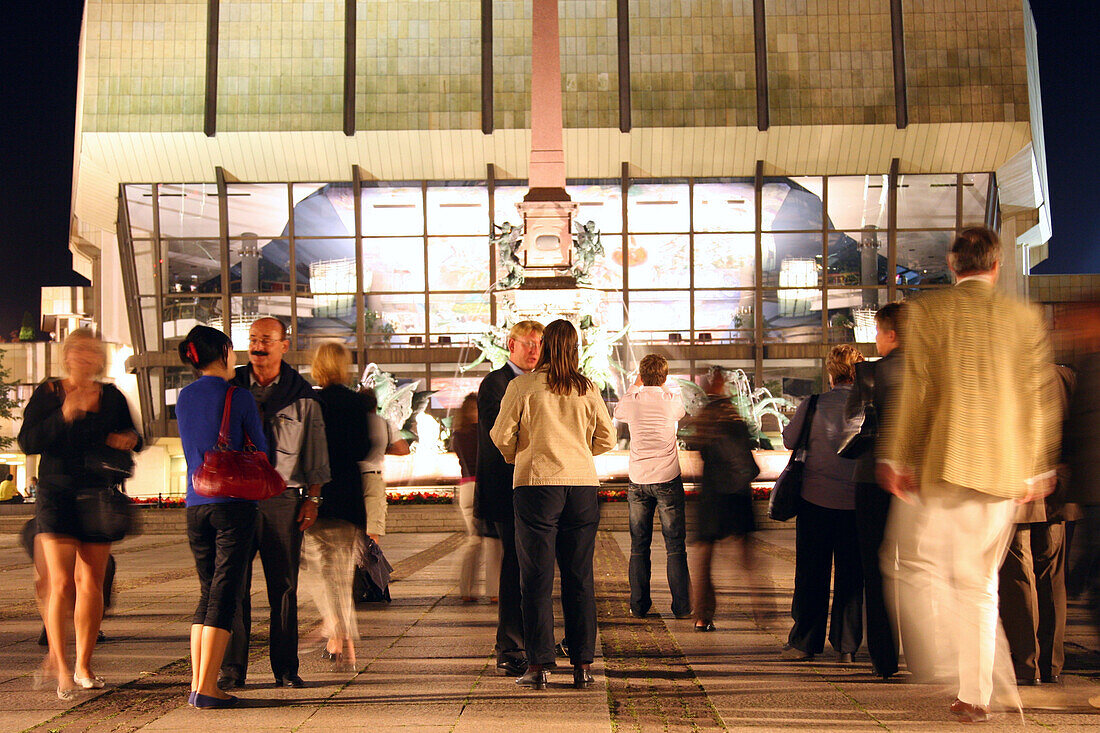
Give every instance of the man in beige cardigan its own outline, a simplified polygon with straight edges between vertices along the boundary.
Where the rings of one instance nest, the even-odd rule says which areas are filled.
[[[936,659],[958,676],[959,692],[950,710],[965,722],[985,722],[990,716],[998,628],[997,573],[1008,544],[1018,504],[1043,496],[1051,488],[1060,430],[1042,397],[1042,381],[1052,359],[1049,343],[1039,313],[994,288],[1000,268],[1001,246],[995,232],[981,227],[964,230],[952,245],[949,260],[957,285],[910,301],[904,335],[905,351],[902,385],[878,448],[878,483],[899,498],[892,509],[883,554],[883,573],[895,582],[903,644],[911,673],[932,677]],[[1010,670],[1006,684],[1015,690]]]

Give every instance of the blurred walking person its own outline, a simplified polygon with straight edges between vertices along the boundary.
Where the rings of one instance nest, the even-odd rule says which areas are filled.
[[[97,380],[106,366],[106,352],[101,339],[86,327],[69,333],[62,345],[62,362],[67,375],[62,379],[49,379],[37,388],[26,405],[18,440],[24,454],[40,454],[40,484],[35,504],[38,538],[35,545],[44,555],[49,591],[45,618],[52,663],[58,680],[57,695],[62,700],[73,700],[76,688],[95,689],[104,687],[104,680],[93,672],[92,657],[104,610],[104,580],[112,542],[122,539],[117,522],[103,513],[105,495],[112,490],[117,479],[95,467],[102,461],[126,461],[124,455],[141,448],[141,439],[135,428],[127,400],[115,386]],[[75,629],[76,655],[74,667],[67,658],[68,619],[71,612]]]
[[[399,455],[410,455],[409,445],[382,415],[377,412],[378,407],[377,398],[373,390],[365,389],[360,392],[364,396],[369,412],[368,428],[370,441],[370,450],[364,459],[358,463],[361,472],[362,488],[362,499],[365,505],[366,533],[377,544],[386,533],[386,524],[388,511],[387,494],[387,487],[384,476],[385,458],[386,454]]]
[[[842,344],[832,347],[826,360],[830,389],[818,398],[815,412],[809,417],[809,400],[804,400],[783,432],[785,447],[795,448],[805,420],[811,420],[800,506],[796,522],[796,563],[791,615],[794,620],[782,657],[794,660],[810,660],[823,651],[828,626],[828,639],[838,655],[839,663],[851,663],[862,641],[862,607],[863,585],[855,506],[856,486],[853,480],[854,460],[838,457],[837,450],[845,422],[845,408],[852,390],[856,364],[864,360],[862,354],[852,345]],[[830,611],[830,575],[834,578]]]
[[[453,449],[459,459],[461,478],[456,489],[457,504],[466,526],[467,540],[464,546],[460,568],[459,595],[463,602],[469,603],[477,601],[476,589],[478,572],[484,554],[485,593],[493,603],[498,601],[502,549],[500,538],[491,535],[487,526],[492,524],[478,519],[475,515],[476,470],[478,449],[478,422],[477,393],[469,393],[464,399],[453,419],[451,440]]]
[[[327,638],[322,657],[331,660],[336,671],[354,671],[356,667],[355,643],[359,637],[352,593],[356,543],[367,525],[359,464],[370,451],[369,420],[372,410],[369,399],[349,388],[351,356],[347,348],[338,342],[326,342],[317,347],[312,362],[311,375],[321,389],[317,395],[324,420],[331,480],[322,487],[317,521],[304,533],[302,561],[306,569],[305,577],[319,611]]]
[[[690,582],[686,551],[685,495],[679,462],[676,431],[678,421],[684,417],[685,411],[680,391],[668,386],[668,362],[658,354],[648,354],[641,360],[637,379],[616,406],[614,417],[630,426],[630,446],[628,499],[631,552],[629,563],[630,611],[634,617],[643,618],[649,613],[652,603],[650,591],[651,571],[650,551],[655,510],[659,513],[666,554],[666,576],[672,596],[672,613],[677,618],[687,618],[691,612]]]
[[[753,512],[751,481],[760,473],[752,454],[752,440],[747,426],[725,391],[726,380],[720,367],[711,370],[706,386],[709,400],[692,421],[694,433],[689,445],[700,453],[703,469],[696,506],[698,513],[692,578],[694,629],[698,632],[715,631],[716,596],[712,578],[712,563],[716,544],[728,537],[736,537],[740,543],[741,563],[753,585],[758,585],[756,554],[750,537],[757,528]],[[758,623],[765,623],[764,591],[758,587],[754,591],[754,614]]]
[[[541,354],[533,372],[516,377],[508,385],[490,436],[506,461],[515,464],[514,484],[515,538],[520,570],[524,641],[529,663],[527,671],[516,683],[542,690],[547,682],[547,668],[555,663],[554,615],[552,601],[555,557],[561,577],[561,592],[566,645],[573,668],[573,687],[586,688],[593,682],[589,670],[595,652],[596,620],[593,559],[600,512],[598,498],[599,483],[593,457],[614,448],[615,433],[608,411],[593,383],[578,370],[578,333],[569,321],[558,319],[545,328]]]
[[[218,688],[217,680],[242,594],[247,568],[251,558],[258,512],[258,501],[198,494],[193,487],[193,476],[203,463],[205,454],[217,445],[226,405],[229,399],[229,449],[243,450],[247,436],[260,451],[267,451],[267,442],[255,401],[247,390],[235,389],[230,398],[228,381],[233,375],[235,356],[229,336],[207,326],[195,326],[179,346],[180,359],[199,373],[199,378],[181,390],[176,408],[180,437],[187,466],[187,533],[200,584],[200,596],[192,622],[190,637],[192,672],[190,704],[199,708],[221,708],[234,706],[238,699]]]
[[[1043,496],[1052,485],[1060,435],[1054,407],[1043,402],[1043,378],[1052,355],[1040,314],[995,288],[1003,252],[996,233],[982,226],[963,230],[950,247],[949,264],[957,279],[955,287],[931,292],[907,304],[903,379],[896,403],[890,411],[876,466],[880,482],[901,501],[894,501],[886,535],[898,552],[899,601],[902,605],[931,598],[939,605],[933,628],[918,636],[926,643],[954,642],[954,650],[942,657],[957,677],[958,693],[949,710],[963,722],[989,721],[996,677],[999,699],[1019,705],[1005,641],[998,641],[998,571],[1011,536],[1018,503]],[[902,615],[902,625],[930,623],[928,615]],[[1003,655],[1008,670],[998,671],[997,660]],[[918,650],[935,660],[938,653]]]

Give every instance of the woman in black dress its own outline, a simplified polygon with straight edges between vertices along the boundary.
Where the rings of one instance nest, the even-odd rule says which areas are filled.
[[[127,452],[140,449],[141,438],[135,429],[126,399],[115,386],[97,380],[104,370],[107,356],[102,341],[88,328],[74,330],[61,345],[66,378],[51,379],[38,386],[27,404],[18,443],[25,454],[40,454],[39,485],[35,508],[39,541],[50,580],[45,616],[51,659],[58,680],[57,695],[61,700],[73,700],[75,689],[101,689],[105,683],[92,669],[92,655],[103,615],[103,583],[112,542],[122,538],[111,534],[96,510],[101,496],[110,490],[116,481],[95,467],[109,450]],[[75,629],[76,655],[74,667],[67,658],[68,615],[72,613]]]

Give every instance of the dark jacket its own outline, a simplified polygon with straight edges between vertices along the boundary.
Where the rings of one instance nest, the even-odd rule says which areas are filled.
[[[904,366],[901,348],[896,348],[885,357],[873,362],[865,361],[856,364],[856,380],[845,409],[846,420],[851,417],[863,401],[871,398],[878,418],[879,430],[886,424],[885,419],[892,401],[896,396],[902,380]],[[856,464],[853,474],[853,480],[858,483],[872,484],[876,483],[874,450],[869,450],[856,460]],[[866,391],[870,388],[870,394]]]
[[[24,409],[23,423],[18,436],[19,447],[26,454],[40,454],[39,478],[42,485],[58,488],[87,488],[105,486],[110,482],[85,468],[86,458],[90,452],[106,447],[106,439],[109,434],[130,431],[136,432],[126,398],[113,384],[102,383],[99,411],[88,413],[70,423],[65,422],[62,412],[63,388],[59,379],[49,379],[37,387]],[[136,451],[142,448],[140,435]]]
[[[507,522],[513,519],[513,484],[514,466],[506,462],[489,435],[499,413],[502,400],[508,385],[516,375],[508,363],[485,377],[478,390],[478,443],[474,515],[485,520]]]
[[[810,503],[826,508],[840,510],[854,510],[855,483],[852,479],[855,460],[838,457],[837,452],[845,424],[844,415],[845,407],[853,386],[847,384],[841,384],[820,395],[811,424],[802,489],[802,498]],[[793,449],[798,439],[810,405],[807,399],[802,401],[791,420],[783,431],[784,445],[789,449]]]
[[[1084,358],[1079,365],[1075,389],[1071,401],[1064,436],[1064,457],[1070,471],[1070,485],[1066,500],[1084,505],[1100,505],[1100,353],[1094,353]]]
[[[366,397],[353,391],[344,385],[331,385],[316,393],[317,400],[320,404],[325,426],[331,480],[322,487],[323,500],[318,516],[345,520],[359,527],[365,527],[366,521],[361,475],[358,464],[370,451],[371,443],[368,430],[368,417],[370,413]]]
[[[696,431],[691,441],[691,447],[699,451],[704,466],[699,489],[702,494],[747,494],[751,492],[751,483],[760,472],[752,453],[752,440],[748,428],[729,398],[710,399],[691,422]]]
[[[470,423],[452,433],[452,448],[459,460],[461,477],[465,478],[476,477],[479,439],[478,435],[479,429],[479,423]]]
[[[256,399],[268,444],[268,455],[272,464],[287,482],[288,487],[305,487],[316,484],[323,485],[331,479],[328,463],[328,453],[324,422],[314,388],[295,370],[283,361],[277,383],[263,401]],[[252,391],[250,363],[238,367],[230,384]]]

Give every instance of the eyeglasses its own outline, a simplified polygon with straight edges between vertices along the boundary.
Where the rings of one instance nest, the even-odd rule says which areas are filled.
[[[542,341],[533,341],[522,339],[512,339],[518,344],[529,350],[537,350],[541,349]]]
[[[250,345],[259,345],[265,347],[265,348],[284,341],[286,339],[281,339],[261,338],[250,336],[248,340]]]

